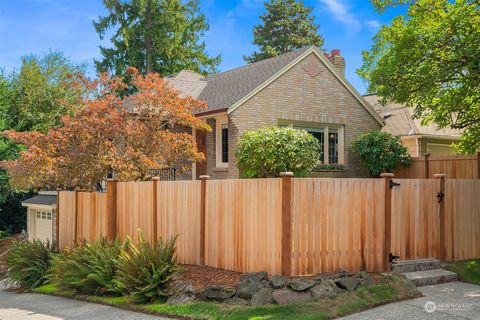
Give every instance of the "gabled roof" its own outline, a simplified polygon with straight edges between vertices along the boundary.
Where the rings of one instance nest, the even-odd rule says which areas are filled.
[[[385,125],[382,130],[390,133],[396,136],[416,136],[420,135],[435,136],[457,139],[461,136],[461,131],[448,128],[438,128],[435,124],[431,123],[427,125],[421,125],[421,119],[417,119],[413,117],[413,110],[404,105],[391,102],[384,106],[379,104],[380,98],[376,95],[364,95],[365,100],[371,104],[375,109],[384,118]]]
[[[304,48],[298,50],[274,57],[256,62],[224,72],[210,76],[204,79],[208,84],[198,97],[201,100],[208,102],[208,111],[225,108],[228,108],[269,79],[298,57],[309,48]]]
[[[319,59],[334,75],[339,81],[380,124],[383,125],[382,119],[378,114],[337,70],[318,48],[314,46],[311,46],[253,63],[221,73],[206,77],[204,77],[191,71],[182,71],[176,75],[166,79],[171,82],[173,87],[181,91],[183,95],[190,95],[204,101],[208,104],[208,108],[201,113],[212,112],[228,109],[228,113],[230,113],[266,86],[291,68],[311,53],[315,54]],[[200,94],[197,90],[201,90]]]

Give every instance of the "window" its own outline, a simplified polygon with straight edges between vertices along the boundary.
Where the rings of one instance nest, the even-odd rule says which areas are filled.
[[[215,118],[216,122],[215,131],[216,131],[215,135],[216,143],[216,168],[224,168],[228,167],[229,156],[228,147],[229,130],[228,125],[228,118],[226,115],[222,115]]]
[[[338,130],[336,129],[329,129],[328,134],[329,139],[328,144],[329,151],[328,154],[329,157],[328,162],[330,164],[335,164],[339,163],[338,154],[338,140],[339,142],[338,135]]]
[[[343,126],[310,123],[306,124],[301,123],[287,122],[282,121],[279,125],[279,127],[284,127],[289,126],[295,129],[304,130],[311,134],[319,141],[321,154],[319,159],[321,164],[339,164],[343,163]]]
[[[36,218],[39,219],[41,218],[41,213],[38,211],[36,211]]]
[[[221,144],[222,162],[227,163],[228,163],[228,124],[222,124],[221,129]]]
[[[52,220],[52,213],[51,212],[47,212],[47,220]]]

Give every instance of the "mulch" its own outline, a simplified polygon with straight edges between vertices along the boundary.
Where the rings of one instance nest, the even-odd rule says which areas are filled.
[[[206,266],[188,265],[180,265],[180,271],[178,275],[178,279],[187,283],[191,284],[197,292],[205,290],[208,287],[214,285],[222,285],[234,287],[239,283],[241,273],[237,272],[214,268]]]

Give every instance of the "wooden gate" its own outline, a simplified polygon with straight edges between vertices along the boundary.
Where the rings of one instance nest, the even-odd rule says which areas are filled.
[[[391,208],[392,212],[391,229],[391,251],[393,255],[399,256],[401,260],[427,258],[440,258],[440,205],[437,195],[440,190],[440,179],[393,179],[393,182],[399,184],[392,187],[391,198],[392,196]]]

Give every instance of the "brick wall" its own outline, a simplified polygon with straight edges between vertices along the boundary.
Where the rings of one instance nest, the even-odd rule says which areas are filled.
[[[360,134],[375,129],[381,129],[380,125],[373,117],[358,101],[334,76],[320,60],[312,53],[249,100],[230,114],[229,127],[229,166],[227,172],[215,172],[214,168],[215,164],[215,130],[207,138],[208,171],[212,178],[237,178],[239,174],[236,164],[235,153],[238,138],[243,132],[267,126],[277,126],[280,119],[315,123],[344,125],[345,156],[346,172],[340,172],[316,173],[321,176],[366,176],[367,172],[362,168],[359,162],[350,151],[350,146],[353,140]],[[210,125],[215,129],[214,120],[212,118]]]

